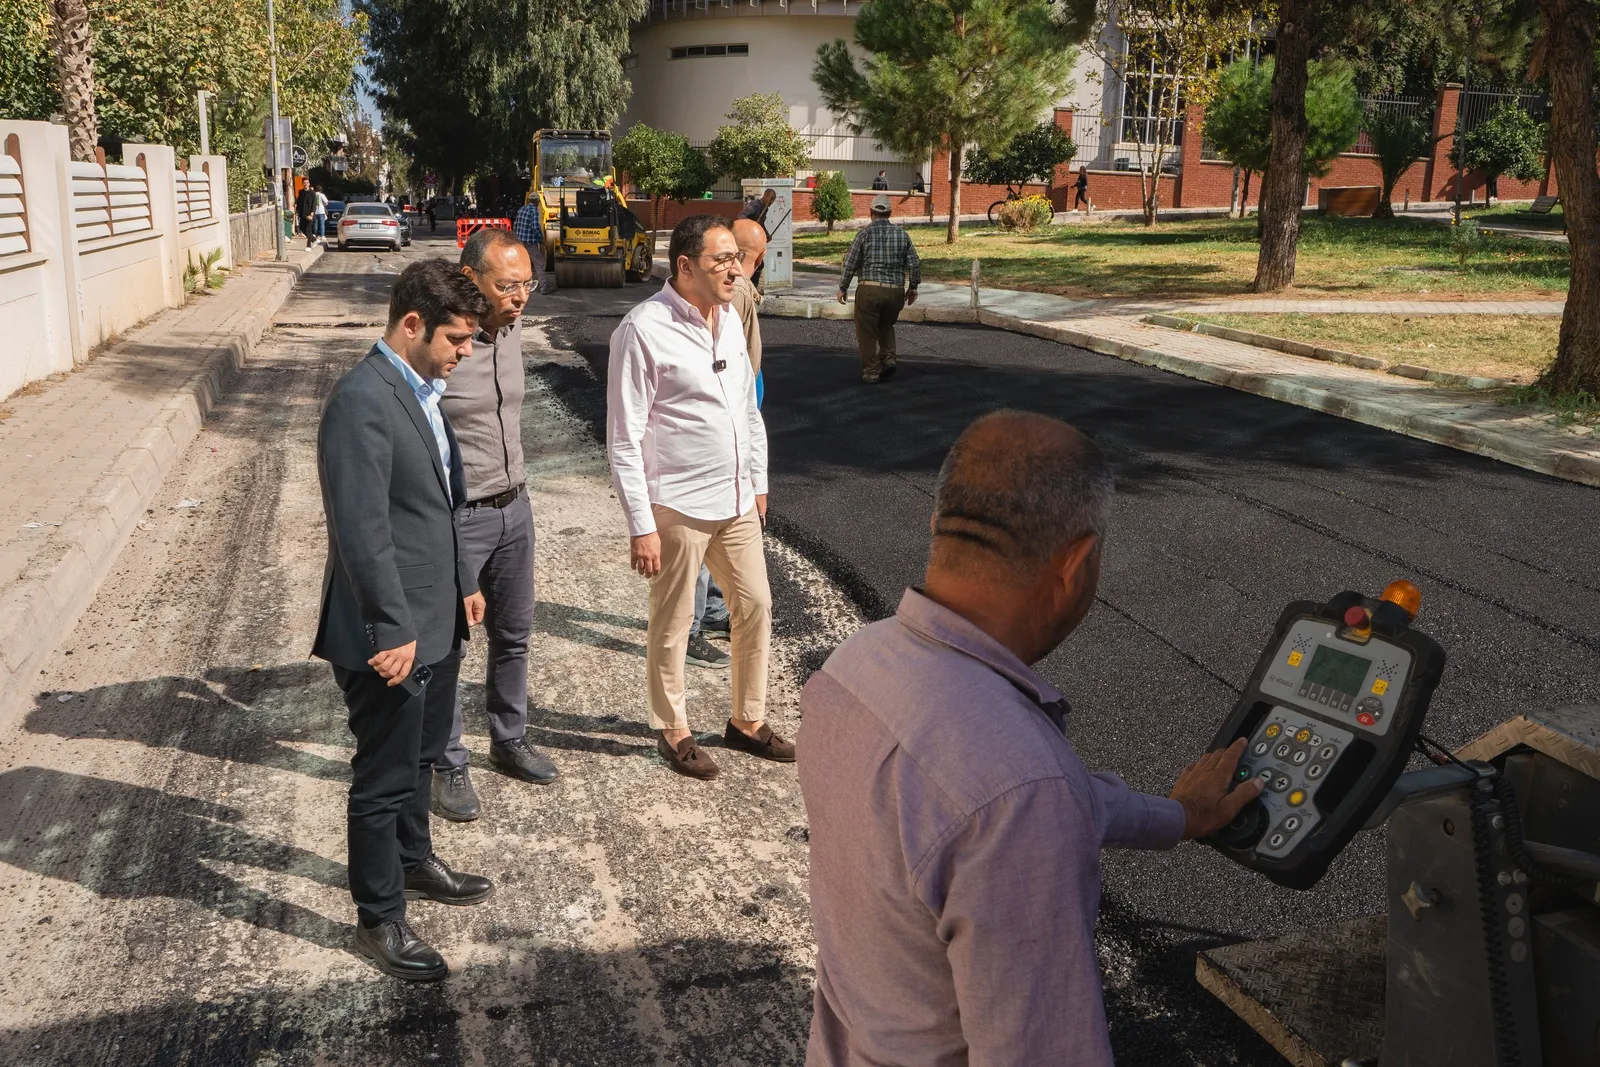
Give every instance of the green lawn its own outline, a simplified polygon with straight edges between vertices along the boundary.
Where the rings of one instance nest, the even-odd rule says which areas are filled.
[[[1491,222],[1561,233],[1564,227],[1564,213],[1559,203],[1549,214],[1537,215],[1529,213],[1526,209],[1527,205],[1497,205],[1491,208],[1464,209],[1464,216],[1475,222]]]
[[[1164,222],[1151,231],[1135,220],[1064,224],[1030,235],[1008,234],[982,224],[966,224],[956,245],[944,244],[944,226],[907,226],[922,258],[924,277],[936,281],[966,282],[970,277],[972,259],[980,259],[984,284],[1080,297],[1212,297],[1245,295],[1254,276],[1258,249],[1254,218],[1244,220],[1206,219]],[[1392,296],[1559,296],[1565,293],[1568,272],[1567,247],[1544,241],[1494,236],[1464,271],[1451,251],[1451,228],[1438,223],[1406,218],[1384,220],[1307,217],[1301,226],[1295,291],[1307,295],[1366,298]],[[854,233],[850,231],[795,234],[796,259],[839,265]]]
[[[1424,316],[1337,314],[1332,315],[1227,313],[1185,316],[1190,318],[1402,363],[1421,365],[1440,371],[1532,382],[1549,364],[1555,356],[1561,320],[1559,316],[1436,315]]]

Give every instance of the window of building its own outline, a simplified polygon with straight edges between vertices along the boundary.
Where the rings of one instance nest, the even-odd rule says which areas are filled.
[[[749,47],[747,43],[725,44],[685,46],[671,48],[670,58],[676,60],[692,58],[736,56],[749,56]]]

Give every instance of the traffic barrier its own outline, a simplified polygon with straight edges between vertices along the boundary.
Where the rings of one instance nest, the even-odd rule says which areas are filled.
[[[508,218],[485,218],[460,218],[456,220],[457,241],[458,247],[463,247],[468,237],[479,229],[494,228],[510,231],[512,227],[512,220]]]

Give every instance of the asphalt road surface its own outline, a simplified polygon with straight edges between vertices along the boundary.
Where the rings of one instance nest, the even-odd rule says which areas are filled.
[[[1198,755],[1234,701],[1285,603],[1355,589],[1375,594],[1396,577],[1414,580],[1424,595],[1419,626],[1445,646],[1449,662],[1425,731],[1446,745],[1459,745],[1524,709],[1600,700],[1600,493],[1431,444],[1054,343],[977,327],[912,325],[900,327],[900,371],[888,385],[862,386],[849,322],[764,318],[767,429],[771,439],[773,528],[838,580],[868,618],[887,615],[924,567],[934,478],[948,446],[971,419],[1001,406],[1034,410],[1065,418],[1096,438],[1115,464],[1118,488],[1098,604],[1083,626],[1040,669],[1072,700],[1071,737],[1090,768],[1116,770],[1137,788],[1164,793],[1183,764]],[[1324,925],[1383,910],[1383,835],[1358,836],[1313,891],[1284,891],[1192,843],[1167,854],[1108,852],[1099,938],[1114,1047],[1124,1064],[1283,1062],[1193,980],[1194,952],[1220,942]],[[577,342],[598,368],[613,319],[583,322]]]

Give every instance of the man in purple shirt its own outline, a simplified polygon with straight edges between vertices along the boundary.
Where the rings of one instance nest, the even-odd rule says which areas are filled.
[[[804,687],[797,743],[800,779],[810,823],[812,912],[819,950],[808,1067],[1102,1066],[1112,1062],[1094,945],[1102,847],[1166,848],[1221,828],[1261,792],[1258,780],[1229,791],[1243,743],[1203,757],[1181,773],[1169,799],[1134,792],[1112,773],[1088,773],[1065,735],[1066,700],[1031,669],[1080,623],[1093,603],[1113,479],[1095,444],[1056,419],[1018,412],[996,412],[971,425],[948,454],[936,486],[930,558],[922,590],[907,590],[895,617],[870,625],[846,640]]]

